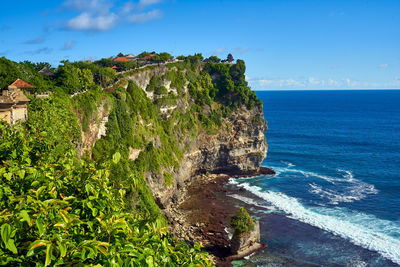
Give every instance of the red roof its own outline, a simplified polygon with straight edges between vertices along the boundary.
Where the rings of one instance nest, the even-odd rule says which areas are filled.
[[[148,55],[142,58],[142,59],[147,60],[148,60],[156,55],[157,54],[152,54]]]
[[[118,57],[114,60],[120,62],[126,62],[130,61],[130,60],[124,57]]]
[[[11,86],[14,86],[20,89],[32,89],[36,87],[32,85],[31,85],[28,83],[20,79],[18,79],[12,83]]]
[[[112,68],[113,69],[117,69],[118,67],[114,65]]]

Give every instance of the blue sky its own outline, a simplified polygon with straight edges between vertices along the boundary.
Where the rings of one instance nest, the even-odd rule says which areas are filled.
[[[254,90],[282,89],[400,89],[400,0],[348,0],[322,1],[278,0],[252,1],[220,0],[134,0],[98,0],[2,1],[0,21],[0,55],[16,61],[47,61],[56,66],[63,59],[75,60],[98,59],[115,55],[119,52],[137,54],[145,50],[161,52],[166,51],[176,56],[201,52],[205,57],[214,54],[224,59],[228,52],[246,61],[248,81]]]

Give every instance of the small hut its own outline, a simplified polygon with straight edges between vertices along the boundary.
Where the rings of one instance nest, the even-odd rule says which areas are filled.
[[[26,121],[28,118],[27,105],[30,100],[24,94],[21,89],[31,89],[35,88],[35,87],[20,79],[18,79],[9,85],[7,89],[2,90],[0,97],[0,119],[4,120],[11,125],[12,125],[19,121]]]
[[[131,61],[136,59],[136,57],[132,54],[128,54],[128,55],[124,57],[128,59]]]
[[[43,76],[48,77],[53,77],[54,75],[53,71],[52,71],[47,67],[45,67],[43,68],[38,72]]]

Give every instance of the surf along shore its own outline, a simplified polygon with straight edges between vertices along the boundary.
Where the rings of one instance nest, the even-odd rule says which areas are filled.
[[[169,218],[171,231],[180,239],[190,243],[199,242],[203,244],[205,250],[209,252],[217,266],[231,266],[232,260],[238,260],[255,252],[260,250],[267,249],[267,244],[264,242],[256,249],[242,255],[232,255],[230,248],[230,241],[231,235],[229,231],[230,225],[230,219],[237,211],[239,207],[244,207],[254,216],[251,211],[252,205],[240,201],[232,196],[246,190],[242,188],[235,188],[227,185],[231,177],[236,178],[245,176],[236,176],[225,174],[201,174],[187,187],[186,196],[183,201],[173,206],[165,212]],[[275,175],[274,171],[267,168],[261,167],[259,172],[246,177],[251,177],[263,175]],[[273,256],[275,262],[278,262],[296,265],[294,261]]]

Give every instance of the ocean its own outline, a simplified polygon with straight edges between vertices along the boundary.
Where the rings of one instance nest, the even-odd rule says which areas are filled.
[[[234,195],[235,198],[252,205],[251,211],[261,222],[261,239],[268,244],[268,252],[305,263],[320,266],[400,266],[400,90],[365,90],[321,91],[257,91],[257,95],[263,102],[264,115],[269,128],[266,134],[268,145],[268,155],[262,165],[276,170],[275,176],[261,176],[248,179],[230,179],[230,186],[245,188],[244,193]],[[262,266],[270,262],[261,252],[250,257],[246,262]]]

